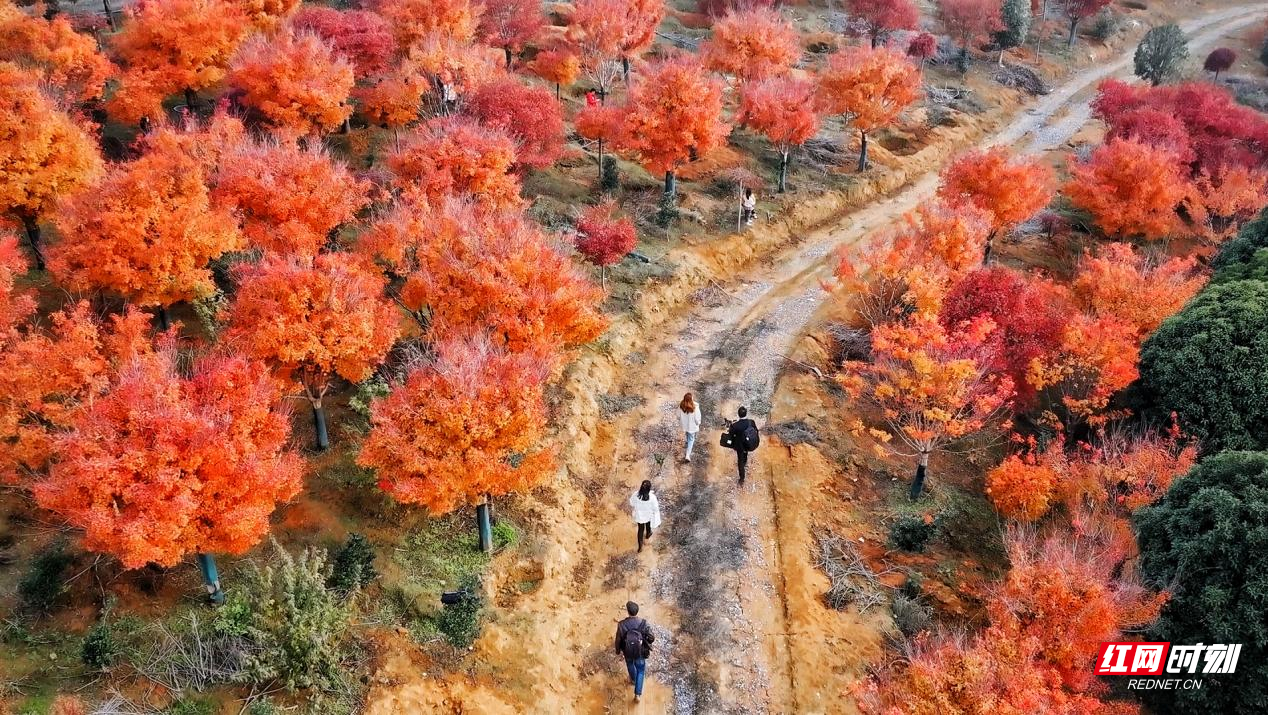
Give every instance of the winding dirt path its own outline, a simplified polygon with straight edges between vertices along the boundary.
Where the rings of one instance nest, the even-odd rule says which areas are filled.
[[[734,454],[716,444],[724,420],[742,404],[765,427],[785,359],[824,297],[821,281],[830,276],[831,253],[837,246],[856,243],[899,218],[935,189],[937,176],[931,171],[886,200],[875,202],[758,265],[745,277],[697,292],[691,307],[623,361],[606,417],[594,430],[592,474],[583,498],[557,506],[585,513],[557,526],[561,542],[585,545],[558,561],[569,565],[543,576],[553,584],[548,595],[524,597],[487,631],[481,645],[488,689],[477,695],[449,694],[463,712],[524,712],[495,698],[495,690],[532,693],[531,713],[800,713],[848,710],[842,693],[814,693],[814,703],[800,683],[835,663],[794,663],[789,653],[789,625],[774,484],[781,476],[765,465],[761,449],[751,457],[747,484],[737,485]],[[1030,106],[982,145],[1015,145],[1027,153],[1062,147],[1088,120],[1093,89],[1100,80],[1130,72],[1131,51],[1079,74]],[[643,701],[635,704],[610,638],[626,599],[640,602],[658,634]],[[1262,17],[1268,2],[1215,11],[1182,23],[1194,51]],[[645,477],[654,480],[666,521],[642,554],[635,553],[635,529],[628,516],[627,499]],[[684,463],[675,405],[685,391],[695,392],[705,416],[692,463]],[[370,709],[374,713],[403,712],[397,708]],[[806,519],[805,514],[784,514],[784,519]]]

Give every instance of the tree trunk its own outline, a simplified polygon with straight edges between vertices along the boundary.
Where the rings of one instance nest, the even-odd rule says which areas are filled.
[[[786,182],[790,156],[790,151],[782,151],[781,156],[777,189],[778,193],[785,193],[787,189]]]
[[[1002,45],[999,52],[998,61],[998,66],[1003,67],[1005,62],[1003,62],[1006,49]]]
[[[329,440],[325,413],[320,398],[312,401],[313,414],[316,436],[316,447],[320,452],[329,448]]]
[[[598,141],[598,153],[599,173],[600,187],[602,187],[603,175],[604,167],[603,169],[604,149],[604,142],[601,137]]]
[[[513,58],[513,54],[511,48],[507,46],[503,48],[505,55],[505,61],[506,69],[510,70],[512,66]]]
[[[218,572],[213,555],[199,552],[196,557],[210,601],[214,604],[222,604],[225,600],[225,596],[221,588]]]
[[[109,2],[109,0],[102,0],[105,13],[107,19],[112,32],[117,30],[116,25]]]
[[[606,103],[607,89],[603,86],[599,86],[598,89],[600,104],[603,107]]]
[[[561,96],[561,87],[560,83],[556,83],[556,97],[557,101],[560,100]]]
[[[630,62],[628,58],[623,56],[621,59],[623,80],[628,87],[630,80]]]
[[[165,332],[169,330],[171,326],[170,308],[166,305],[160,305],[156,313],[159,323],[160,331]]]
[[[493,543],[488,498],[486,495],[485,501],[476,507],[476,513],[477,525],[479,536],[479,543],[481,551],[487,554],[492,552],[493,548]]]
[[[196,100],[196,92],[191,88],[186,87],[184,91],[185,100],[188,111],[193,112]]]
[[[997,232],[993,231],[987,237],[984,248],[983,261],[983,266],[989,265],[992,257],[993,249],[993,241]]]
[[[914,502],[920,497],[925,483],[929,454],[921,452],[915,475],[910,491],[910,500]]]
[[[880,33],[879,29],[877,30],[873,30],[870,34],[870,45],[872,49],[876,49],[879,45]]]
[[[1077,19],[1071,19],[1069,33],[1067,41],[1067,48],[1073,47],[1076,37],[1076,33],[1079,20]]]
[[[673,171],[671,170],[666,172],[664,182],[664,195],[670,203],[672,203],[676,194],[676,178]]]
[[[868,136],[866,131],[860,131],[861,139],[861,147],[858,164],[857,168],[858,172],[864,172],[868,167]]]
[[[1047,14],[1048,0],[1042,0],[1040,15],[1040,20],[1046,19]]]
[[[38,222],[34,216],[30,214],[21,216],[28,242],[34,256],[36,269],[42,271],[45,269],[45,264],[41,246],[41,231]]]
[[[962,74],[967,74],[968,69],[969,55],[968,41],[966,40],[961,49],[960,58],[960,63],[962,70]]]

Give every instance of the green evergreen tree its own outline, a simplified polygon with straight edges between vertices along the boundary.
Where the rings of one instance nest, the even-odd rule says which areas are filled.
[[[1174,24],[1170,24],[1153,28],[1146,33],[1134,55],[1134,71],[1137,76],[1150,82],[1153,86],[1157,86],[1172,78],[1178,76],[1182,65],[1189,55],[1186,38],[1180,28]]]
[[[1004,0],[1001,10],[1001,17],[1004,28],[999,32],[995,33],[995,39],[1000,51],[999,58],[999,63],[1002,67],[1004,54],[1006,50],[1022,46],[1029,32],[1032,20],[1030,0]]]

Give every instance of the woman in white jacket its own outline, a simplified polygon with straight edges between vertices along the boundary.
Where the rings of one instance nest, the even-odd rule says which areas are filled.
[[[632,510],[632,515],[638,529],[638,551],[642,552],[645,538],[650,539],[653,529],[659,528],[661,520],[659,504],[656,496],[652,489],[652,484],[650,480],[644,480],[638,491],[631,495],[629,502]]]
[[[685,461],[690,463],[695,440],[701,424],[701,413],[700,408],[694,401],[693,394],[689,392],[685,394],[679,406],[680,424],[686,438]]]

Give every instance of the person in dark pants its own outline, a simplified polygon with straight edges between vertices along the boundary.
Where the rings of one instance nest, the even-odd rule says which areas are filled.
[[[635,700],[641,699],[646,665],[646,658],[650,656],[651,647],[654,642],[654,633],[645,619],[638,617],[639,605],[630,600],[626,605],[628,617],[618,623],[615,638],[615,651],[624,656],[628,674],[634,689]]]
[[[757,444],[756,436],[758,432],[756,424],[752,419],[747,418],[747,408],[742,406],[738,410],[738,419],[728,424],[728,433],[732,439],[733,448],[737,454],[739,482],[742,486],[746,476],[746,468],[749,452],[756,448]],[[750,440],[750,429],[754,439]]]

